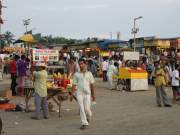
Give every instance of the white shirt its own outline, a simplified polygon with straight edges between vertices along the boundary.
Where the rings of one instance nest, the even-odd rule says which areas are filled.
[[[176,79],[176,77],[179,78],[179,74],[178,70],[174,70],[172,73],[172,86],[179,86],[179,80]]]
[[[0,56],[2,59],[2,61],[4,61],[5,55],[6,54],[0,54]]]
[[[116,67],[112,64],[113,65],[110,65],[108,69],[107,74],[109,76],[116,74],[117,74],[118,71]]]
[[[108,69],[108,62],[107,61],[103,61],[102,64],[102,71],[107,71]]]
[[[90,85],[91,83],[92,85],[95,81],[94,82],[94,78],[91,72],[87,71],[85,73],[81,72],[76,72],[74,75],[73,80],[73,84],[77,86],[77,90],[76,92],[77,94],[80,93],[84,92],[86,94],[91,94]]]
[[[67,57],[67,53],[64,53],[63,56],[64,57],[66,58]]]
[[[122,66],[122,61],[120,60],[118,61],[119,67],[120,69]]]

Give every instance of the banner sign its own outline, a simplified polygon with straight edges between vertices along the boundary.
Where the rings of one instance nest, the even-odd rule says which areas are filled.
[[[125,50],[124,54],[124,58],[123,56],[124,60],[139,60],[139,52],[126,52]]]
[[[59,61],[59,51],[57,50],[43,49],[33,49],[32,56],[33,54],[33,61],[37,62],[38,61],[50,61],[55,62]]]

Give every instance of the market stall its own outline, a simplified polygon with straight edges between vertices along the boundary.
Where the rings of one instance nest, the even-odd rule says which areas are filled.
[[[114,77],[118,79],[117,84],[118,85],[124,85],[124,88],[127,90],[133,91],[144,90],[148,90],[148,73],[143,69],[139,67],[130,65],[126,65],[126,66],[119,69],[119,74],[116,76]],[[137,52],[124,52],[124,61],[134,60],[135,61],[139,60],[139,53]]]
[[[47,89],[48,93],[47,99],[48,101],[52,99],[58,107],[59,108],[58,113],[59,111],[59,117],[61,117],[61,106],[62,102],[68,99],[69,91],[65,90],[67,89],[62,88],[58,87],[60,88],[49,88]],[[30,88],[25,88],[25,95],[26,109],[25,108],[26,112],[29,112],[29,102],[32,97],[34,93],[34,88],[32,87]]]
[[[14,52],[18,54],[22,54],[25,53],[25,49],[21,47],[4,47],[3,50],[4,52],[13,53]]]
[[[48,73],[48,77],[46,85],[47,85],[48,96],[47,98],[48,100],[52,99],[59,109],[59,118],[61,115],[61,102],[68,99],[68,94],[69,92],[67,88],[68,84],[70,84],[72,81],[69,79],[67,77],[64,70],[65,69],[64,66],[60,66],[56,65],[57,66],[49,65],[49,62],[58,62],[59,57],[59,53],[57,50],[43,49],[33,49],[31,59],[32,57],[32,67],[34,71],[35,69],[34,65],[36,65],[36,63],[46,62],[48,66],[46,68],[46,69]],[[33,95],[34,91],[34,88],[32,82],[27,80],[26,82],[25,80],[25,94],[26,110],[28,113],[29,109],[28,105],[29,101]]]
[[[59,73],[58,74],[54,73],[52,74],[54,75],[48,75],[47,84],[46,82],[48,95],[47,100],[48,100],[52,99],[58,107],[59,109],[59,118],[61,115],[61,103],[66,100],[68,99],[69,91],[67,86],[71,84],[73,82],[69,79],[68,79],[66,75],[63,75]],[[26,108],[26,112],[30,111],[29,110],[29,101],[32,97],[34,93],[34,88],[32,84],[27,82],[26,80],[25,82],[25,89],[24,87],[25,93],[25,98]]]
[[[129,85],[129,90],[132,91],[143,90],[147,90],[148,88],[148,84],[147,77],[148,75],[146,71],[141,68],[137,67],[139,68],[132,68],[127,67],[123,68],[120,68],[119,73],[118,79],[122,80],[122,79],[126,80],[126,85]]]

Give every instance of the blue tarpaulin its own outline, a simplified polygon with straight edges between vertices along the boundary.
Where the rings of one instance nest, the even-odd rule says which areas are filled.
[[[104,50],[106,50],[111,46],[109,45],[116,44],[120,47],[123,47],[124,45],[128,45],[128,42],[127,41],[117,40],[100,40],[99,43],[98,43],[100,48]]]

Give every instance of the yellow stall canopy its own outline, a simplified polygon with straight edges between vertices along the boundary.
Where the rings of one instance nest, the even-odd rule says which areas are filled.
[[[118,78],[121,79],[147,79],[148,77],[148,75],[146,71],[141,68],[135,68],[137,69],[125,67],[124,68],[120,68],[119,70],[119,74]]]
[[[109,55],[111,54],[107,51],[101,51],[100,54],[100,56],[107,57],[111,56]]]
[[[21,42],[22,41],[31,43],[35,43],[36,41],[32,35],[30,34],[26,34],[20,37]]]

